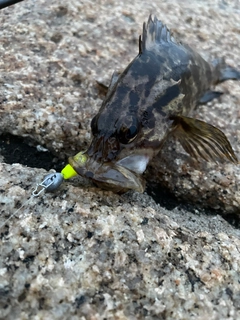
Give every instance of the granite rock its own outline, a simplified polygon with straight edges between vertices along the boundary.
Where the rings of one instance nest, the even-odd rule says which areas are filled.
[[[86,148],[91,141],[90,122],[102,103],[98,92],[97,81],[108,83],[113,70],[122,70],[138,53],[138,37],[141,32],[142,24],[152,12],[162,19],[179,39],[189,44],[210,61],[217,57],[225,57],[227,62],[240,69],[239,59],[240,49],[240,18],[236,0],[229,3],[215,0],[210,3],[199,1],[188,2],[156,1],[147,4],[140,1],[128,3],[109,1],[100,1],[94,4],[90,1],[77,2],[73,0],[66,3],[52,0],[47,2],[37,2],[27,1],[1,11],[1,44],[0,48],[1,60],[0,95],[1,107],[0,132],[4,133],[8,132],[31,140],[32,144],[43,146],[62,159]],[[233,213],[239,214],[240,194],[238,187],[240,180],[240,168],[230,164],[194,164],[179,145],[168,143],[164,152],[154,160],[146,174],[149,183],[158,182],[161,188],[167,188],[184,201],[219,210],[224,214]],[[240,116],[239,109],[240,95],[238,82],[229,81],[218,87],[226,93],[219,99],[197,109],[193,116],[215,125],[224,131],[239,157],[239,120]]]
[[[44,194],[38,197],[31,197],[31,190],[46,172],[41,169],[30,169],[18,164],[13,165],[1,164],[1,221],[6,220],[9,215],[17,210],[16,215],[1,228],[0,291],[0,319],[193,319],[238,319],[240,315],[239,295],[240,291],[240,257],[239,253],[240,239],[240,231],[232,227],[219,216],[201,215],[197,217],[177,208],[169,211],[159,206],[146,194],[131,193],[120,196],[85,185],[83,181],[63,185],[55,194]],[[181,215],[187,215],[185,223]],[[178,216],[178,222],[173,220]]]
[[[150,185],[160,183],[160,190],[167,187],[186,203],[195,203],[194,214],[180,205],[169,211],[156,203],[149,195],[130,192],[121,196],[95,188],[81,178],[65,183],[55,194],[44,194],[38,198],[31,197],[32,188],[43,179],[47,171],[14,164],[5,164],[3,159],[0,169],[1,236],[0,275],[0,319],[211,319],[240,319],[240,279],[239,230],[234,228],[217,214],[207,214],[198,207],[209,207],[219,210],[222,214],[239,213],[239,168],[230,164],[195,164],[176,143],[168,143],[159,159],[152,163],[146,175]],[[34,145],[42,145],[62,159],[88,147],[91,137],[89,127],[91,119],[101,105],[96,79],[107,84],[114,69],[123,69],[137,53],[142,24],[152,12],[165,22],[180,39],[195,48],[208,60],[224,55],[229,63],[239,68],[240,18],[238,1],[184,1],[118,2],[110,0],[88,1],[27,0],[0,12],[1,29],[0,50],[1,55],[0,68],[0,131],[24,137]],[[230,81],[218,87],[226,93],[220,99],[196,110],[193,115],[222,129],[228,137],[239,157],[239,83]],[[4,222],[15,211],[16,215],[2,226]]]

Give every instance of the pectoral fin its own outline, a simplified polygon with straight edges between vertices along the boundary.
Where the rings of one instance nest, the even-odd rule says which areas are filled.
[[[224,133],[215,127],[202,121],[195,119],[186,117],[176,116],[171,118],[173,121],[173,130],[172,132],[179,141],[185,150],[189,154],[196,159],[200,157],[208,161],[226,160],[227,159],[232,162],[236,164],[239,162],[229,142]]]

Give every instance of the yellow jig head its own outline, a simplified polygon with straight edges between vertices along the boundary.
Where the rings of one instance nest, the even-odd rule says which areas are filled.
[[[88,156],[84,153],[85,151],[81,152],[80,152],[73,157],[69,157],[69,164],[67,164],[62,170],[60,174],[59,172],[48,174],[40,184],[38,184],[32,193],[32,196],[36,197],[40,195],[44,190],[47,192],[52,192],[56,190],[61,184],[63,181],[73,177],[77,175],[77,173],[74,169],[73,166],[79,167],[83,167],[86,163],[88,159]]]
[[[64,180],[68,179],[77,175],[77,172],[74,170],[73,165],[75,165],[78,167],[83,167],[86,163],[88,159],[88,157],[84,152],[80,152],[73,157],[69,158],[69,164],[66,165],[61,172],[62,173],[59,172],[51,173],[45,176],[43,181],[36,186],[32,192],[32,196],[26,201],[12,214],[10,216],[4,223],[0,225],[0,229],[11,219],[30,201],[32,197],[37,197],[45,191],[46,192],[52,192],[56,190],[61,185]]]
[[[74,167],[83,167],[86,163],[88,159],[88,157],[84,152],[86,151],[81,151],[83,152],[80,152],[73,157],[70,157],[69,160],[69,164],[66,165],[61,172],[62,175],[65,180],[75,176],[77,175],[77,173],[74,169]]]

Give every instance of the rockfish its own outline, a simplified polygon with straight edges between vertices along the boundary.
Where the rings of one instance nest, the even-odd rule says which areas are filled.
[[[155,17],[150,16],[147,23],[143,23],[143,32],[139,39],[139,53],[121,74],[114,72],[105,98],[99,111],[92,120],[91,127],[93,138],[89,148],[73,157],[69,158],[69,163],[74,172],[90,179],[101,188],[121,192],[131,189],[143,192],[145,188],[145,182],[142,175],[151,159],[159,153],[169,137],[173,136],[179,141],[186,152],[196,159],[202,158],[207,161],[227,160],[236,164],[238,160],[231,146],[224,133],[212,125],[187,116],[200,103],[205,103],[220,95],[220,92],[211,91],[212,86],[229,79],[240,79],[240,72],[225,64],[223,59],[212,65],[207,62],[196,52],[188,46],[177,41],[165,25]],[[61,173],[66,175],[66,170]]]

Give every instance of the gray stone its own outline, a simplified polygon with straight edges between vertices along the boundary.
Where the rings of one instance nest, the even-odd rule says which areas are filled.
[[[239,230],[232,227],[220,216],[206,214],[200,207],[211,207],[219,210],[224,214],[239,212],[239,168],[228,164],[193,163],[178,145],[169,143],[158,160],[149,169],[147,177],[156,176],[153,182],[161,183],[161,188],[167,187],[187,203],[192,202],[196,204],[194,213],[179,206],[171,210],[164,209],[148,195],[130,192],[121,196],[95,188],[87,181],[80,178],[64,183],[56,193],[31,197],[32,188],[48,173],[42,169],[29,168],[18,164],[0,164],[0,185],[1,225],[12,213],[17,212],[0,230],[1,237],[0,274],[0,319],[206,319],[240,319],[240,279]],[[142,24],[152,12],[165,22],[179,38],[195,48],[208,60],[224,55],[229,63],[239,68],[240,18],[238,1],[185,1],[117,2],[109,0],[99,1],[33,1],[27,0],[0,12],[1,26],[0,52],[1,56],[0,97],[1,107],[0,130],[31,139],[33,143],[42,145],[60,157],[74,154],[86,148],[91,139],[89,127],[91,119],[101,105],[95,80],[108,83],[113,69],[123,69],[138,52],[138,37]],[[196,110],[193,115],[222,129],[228,137],[239,157],[239,83],[230,81],[218,87],[226,93],[220,99]]]
[[[177,209],[170,211],[160,207],[146,194],[129,193],[121,196],[91,187],[84,187],[84,181],[80,182],[80,186],[72,183],[63,184],[56,194],[47,193],[35,198],[31,196],[31,189],[47,173],[43,170],[24,167],[18,164],[11,165],[1,164],[1,221],[6,220],[9,215],[23,205],[17,213],[1,230],[0,289],[1,319],[137,319],[189,319],[193,317],[197,319],[238,319],[240,315],[239,306],[240,231],[232,227],[219,216],[196,215]]]

